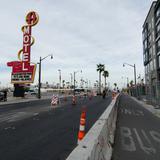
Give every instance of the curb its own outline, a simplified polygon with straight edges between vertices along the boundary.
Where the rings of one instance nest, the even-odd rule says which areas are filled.
[[[143,101],[141,101],[135,98],[136,97],[131,97],[131,98],[141,105],[150,112],[157,117],[160,118],[160,109],[155,109],[155,107],[149,104],[147,104]]]

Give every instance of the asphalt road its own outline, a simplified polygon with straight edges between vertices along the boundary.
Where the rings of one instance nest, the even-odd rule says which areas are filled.
[[[105,100],[100,97],[96,97],[90,101],[88,98],[79,99],[76,106],[71,106],[71,99],[66,102],[61,101],[60,105],[53,109],[50,105],[50,100],[44,100],[29,102],[14,104],[6,105],[0,107],[0,159],[5,160],[64,160],[69,154],[77,145],[77,136],[79,128],[79,124],[81,111],[81,107],[85,105],[87,108],[86,129],[86,133],[105,110],[111,101],[111,97],[107,97]]]
[[[116,131],[114,148],[112,160],[160,160],[160,119],[156,117],[147,110],[142,106],[130,97],[126,95],[122,95],[120,99],[118,116],[117,123],[117,127]]]

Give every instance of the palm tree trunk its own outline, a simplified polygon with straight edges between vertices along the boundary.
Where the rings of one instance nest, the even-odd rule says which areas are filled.
[[[105,79],[105,84],[104,82],[105,86],[105,91],[106,89],[106,76]]]
[[[99,72],[99,94],[101,94],[101,72]]]

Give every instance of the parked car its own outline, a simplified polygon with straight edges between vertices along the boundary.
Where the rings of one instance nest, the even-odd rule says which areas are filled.
[[[36,95],[38,93],[34,90],[29,90],[25,92],[25,95]]]
[[[30,90],[30,94],[32,95],[36,95],[38,93],[34,90]]]

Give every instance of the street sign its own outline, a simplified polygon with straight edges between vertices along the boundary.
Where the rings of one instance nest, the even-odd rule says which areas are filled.
[[[11,79],[11,83],[15,83],[13,84],[19,83],[17,84],[22,83],[27,84],[32,83],[34,82],[34,78],[36,69],[36,64],[31,63],[30,56],[31,51],[31,47],[34,43],[34,38],[31,36],[32,26],[36,25],[38,23],[39,17],[37,13],[33,11],[32,11],[28,13],[26,17],[26,21],[27,25],[25,25],[22,27],[23,37],[23,47],[18,53],[18,57],[19,61],[15,61],[9,62],[8,61],[7,66],[12,67]]]

